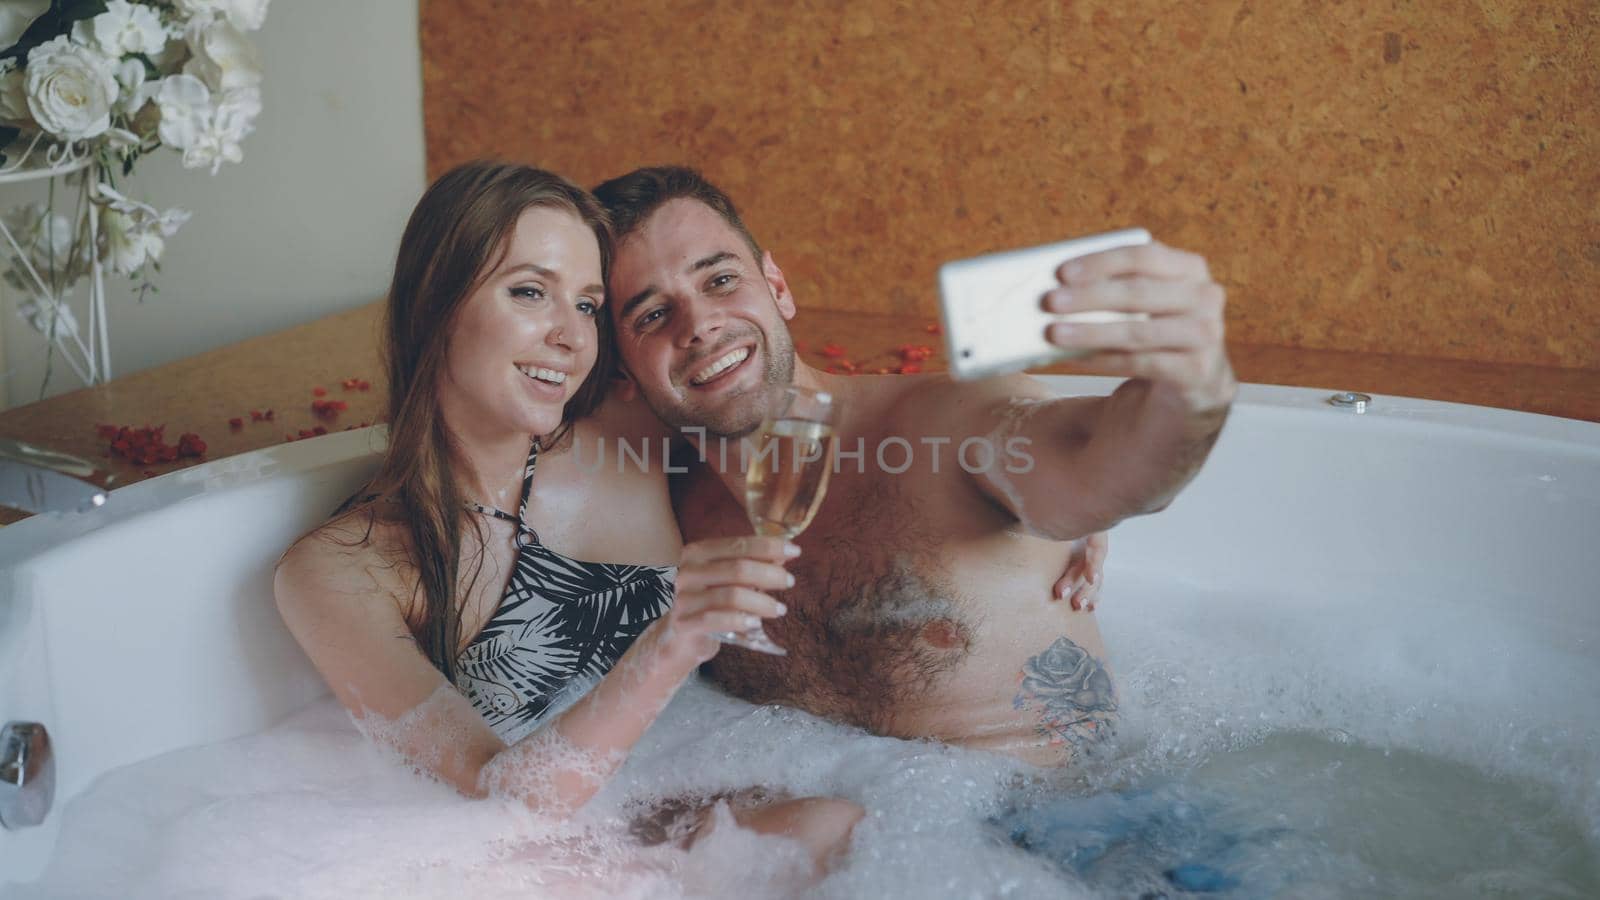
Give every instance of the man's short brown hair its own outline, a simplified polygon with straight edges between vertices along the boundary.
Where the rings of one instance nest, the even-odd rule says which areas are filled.
[[[593,193],[606,209],[611,219],[614,239],[619,244],[661,206],[674,199],[692,199],[702,203],[714,211],[740,235],[752,253],[754,261],[759,265],[762,257],[761,248],[740,217],[736,207],[728,196],[694,169],[680,166],[645,167],[609,180],[594,188]]]

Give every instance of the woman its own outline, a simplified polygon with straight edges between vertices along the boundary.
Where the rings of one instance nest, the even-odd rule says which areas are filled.
[[[717,633],[744,630],[784,611],[768,593],[793,583],[783,566],[799,549],[781,540],[754,537],[703,542],[681,548],[662,472],[577,466],[574,442],[659,439],[659,424],[640,406],[600,402],[612,368],[608,318],[602,310],[609,238],[605,215],[592,196],[558,176],[523,166],[478,162],[457,167],[432,185],[414,210],[401,242],[389,299],[385,344],[390,390],[388,452],[359,499],[288,550],[275,573],[277,604],[290,630],[363,730],[465,795],[512,797],[536,810],[560,816],[579,808],[607,781],[686,677],[720,649]],[[801,839],[819,865],[845,844],[862,809],[843,799],[802,798],[743,808],[734,818],[747,828]]]

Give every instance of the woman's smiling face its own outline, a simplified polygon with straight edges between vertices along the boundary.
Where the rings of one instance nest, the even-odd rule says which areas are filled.
[[[440,408],[446,420],[456,432],[506,431],[533,436],[548,434],[561,425],[565,405],[592,371],[597,355],[597,321],[604,299],[601,253],[594,232],[576,214],[558,207],[534,206],[522,212],[507,242],[504,254],[463,303],[447,345],[444,377],[440,383]]]

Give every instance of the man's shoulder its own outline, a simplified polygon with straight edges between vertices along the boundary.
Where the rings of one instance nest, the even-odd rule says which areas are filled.
[[[575,423],[574,433],[583,440],[603,440],[612,439],[637,443],[649,442],[653,443],[662,438],[676,438],[675,431],[662,423],[641,398],[625,398],[620,391],[612,390],[592,413]]]
[[[907,377],[918,379],[915,383],[905,386],[891,407],[886,419],[897,427],[913,427],[923,431],[933,425],[951,433],[984,431],[1007,406],[1020,402],[1036,402],[1053,396],[1043,383],[1025,374],[1019,374],[961,382],[943,373]]]

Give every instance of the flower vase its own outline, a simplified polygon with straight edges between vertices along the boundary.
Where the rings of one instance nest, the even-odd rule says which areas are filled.
[[[50,341],[49,352],[60,356],[86,387],[104,383],[112,378],[106,309],[104,275],[99,236],[99,214],[90,199],[92,157],[79,146],[52,143],[35,165],[28,165],[36,145],[0,169],[0,186],[55,180],[62,196],[74,196],[66,187],[77,188],[73,215],[67,218],[72,236],[63,259],[53,268],[41,257],[35,236],[15,233],[13,225],[0,216],[0,261],[9,258],[11,265],[6,280],[21,293],[17,314]],[[65,299],[77,282],[86,277],[89,283],[88,322],[82,333]],[[42,214],[46,240],[54,246],[55,196]],[[41,397],[47,384],[41,384]]]

